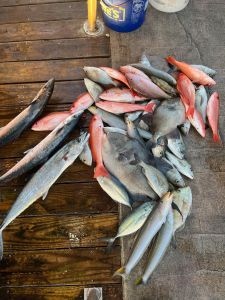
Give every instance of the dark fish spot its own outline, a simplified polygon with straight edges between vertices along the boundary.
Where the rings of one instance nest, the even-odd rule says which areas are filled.
[[[66,155],[62,158],[66,161],[68,160],[68,157]]]

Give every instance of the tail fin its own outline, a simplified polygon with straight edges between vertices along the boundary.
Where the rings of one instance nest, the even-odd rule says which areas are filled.
[[[116,238],[114,237],[110,238],[103,238],[100,240],[107,242],[106,253],[109,253],[111,250],[115,242]]]
[[[143,284],[143,282],[142,277],[140,277],[135,280],[135,285],[137,286]]]
[[[2,233],[3,233],[1,229],[0,231],[0,260],[2,260],[3,256],[3,238]]]
[[[173,65],[177,64],[176,63],[176,61],[174,57],[170,56],[169,56],[167,57],[166,58],[167,62]]]
[[[214,142],[221,143],[221,141],[220,137],[218,133],[214,133],[213,136],[213,138]]]
[[[119,275],[117,276],[122,276],[124,279],[125,275],[125,268],[123,267],[119,268],[113,275],[113,277]]]
[[[155,103],[151,102],[147,104],[144,109],[146,112],[153,112],[156,105]]]
[[[100,176],[106,177],[110,177],[109,173],[106,169],[103,164],[101,165],[96,166],[94,174],[94,178],[96,178]]]

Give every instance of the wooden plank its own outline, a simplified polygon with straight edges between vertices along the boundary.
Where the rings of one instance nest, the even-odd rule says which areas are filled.
[[[97,214],[82,216],[77,215],[75,216],[50,216],[24,217],[17,218],[4,232],[4,251],[8,251],[13,252],[22,250],[23,251],[27,250],[28,251],[32,250],[38,252],[41,250],[50,249],[70,248],[83,247],[87,248],[92,247],[104,246],[107,244],[101,239],[113,236],[117,230],[117,214],[108,214]]]
[[[26,5],[7,7],[2,7],[1,10],[0,24],[4,24],[9,23],[7,24],[26,22],[42,21],[57,20],[61,20],[74,19],[74,22],[79,19],[83,19],[87,17],[87,11],[86,6],[83,1],[79,2],[59,3],[42,4],[32,5]],[[84,25],[80,23],[81,27]]]
[[[37,40],[48,39],[46,40],[52,39],[76,38],[83,37],[87,37],[81,25],[86,21],[87,17],[82,18],[77,23],[74,19],[70,20],[66,20],[46,21],[19,23],[9,24],[0,24],[0,42],[19,41]]]
[[[118,210],[118,206],[102,189],[96,181],[88,183],[55,184],[49,191],[46,201],[37,201],[22,214],[24,216],[33,216],[56,215],[78,215],[98,213],[116,213]],[[1,206],[1,215],[5,215],[15,200],[22,187],[16,187],[6,186],[1,188],[0,200]]]
[[[0,62],[15,61],[43,60],[53,59],[74,58],[102,57],[110,57],[109,40],[107,37],[103,36],[95,39],[91,38],[87,38],[65,39],[35,41],[17,42],[4,43],[0,43]]]
[[[99,284],[114,283],[120,282],[120,279],[111,277],[113,273],[119,266],[119,261],[120,251],[119,247],[115,247],[113,252],[106,255],[104,247],[99,247],[97,248],[83,248],[49,250],[35,252],[37,251],[17,251],[13,253],[5,253],[4,257],[0,264],[0,285],[3,286],[38,285],[38,286],[55,284],[60,285],[64,285],[68,284],[73,285]]]
[[[109,66],[110,62],[109,58],[89,58],[85,59],[78,59],[58,60],[38,61],[16,62],[6,62],[0,63],[0,83],[19,83],[45,81],[54,76],[56,80],[63,80],[61,81],[70,80],[76,80],[83,79],[84,76],[82,68],[86,65],[89,66],[97,66],[102,65]]]
[[[20,300],[31,300],[29,299],[38,300],[42,299],[49,300],[69,300],[74,299],[79,300],[83,300],[84,288],[91,287],[93,286],[53,286],[43,287],[33,286],[31,287],[0,287],[0,295],[1,299]],[[99,282],[98,286],[103,288],[103,299],[112,300],[118,300],[122,299],[122,290],[120,284],[115,284],[101,285]]]
[[[66,2],[64,3],[71,2],[78,2],[82,0],[1,0],[0,5],[0,7],[6,7],[24,5],[28,5],[45,3],[53,3],[62,2],[60,3]]]

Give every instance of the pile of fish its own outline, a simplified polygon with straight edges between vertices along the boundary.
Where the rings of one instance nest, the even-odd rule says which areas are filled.
[[[84,67],[86,92],[78,97],[68,111],[51,113],[34,122],[42,112],[53,91],[54,79],[48,81],[29,106],[14,119],[0,130],[0,145],[3,146],[19,137],[23,130],[32,125],[32,130],[51,132],[33,148],[27,151],[24,157],[13,167],[0,177],[0,182],[7,182],[42,164],[40,168],[25,186],[12,206],[0,227],[0,255],[3,256],[3,245],[2,232],[15,218],[40,197],[45,198],[50,188],[61,174],[79,157],[81,161],[90,166],[95,162],[94,176],[103,190],[115,201],[133,209],[122,221],[115,236],[107,239],[109,249],[117,238],[137,233],[131,252],[124,265],[114,275],[128,276],[151,245],[145,270],[135,284],[146,283],[164,255],[176,231],[183,228],[192,206],[192,193],[190,187],[186,185],[184,178],[194,179],[192,167],[185,158],[185,144],[182,136],[189,134],[191,124],[203,138],[206,134],[206,127],[211,126],[214,142],[221,142],[218,131],[219,111],[219,97],[217,92],[211,92],[211,87],[217,83],[212,78],[216,72],[208,67],[200,65],[190,65],[176,60],[172,57],[167,57],[162,70],[153,66],[145,55],[142,55],[140,62],[122,67],[118,70],[107,67]],[[71,141],[62,147],[62,143],[74,128],[86,109],[93,115],[90,122],[89,133],[81,133],[77,139]]]

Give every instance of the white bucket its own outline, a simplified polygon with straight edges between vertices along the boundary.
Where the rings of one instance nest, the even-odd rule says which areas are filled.
[[[177,12],[185,8],[189,2],[189,0],[149,0],[149,3],[156,9],[163,12],[172,13]]]

